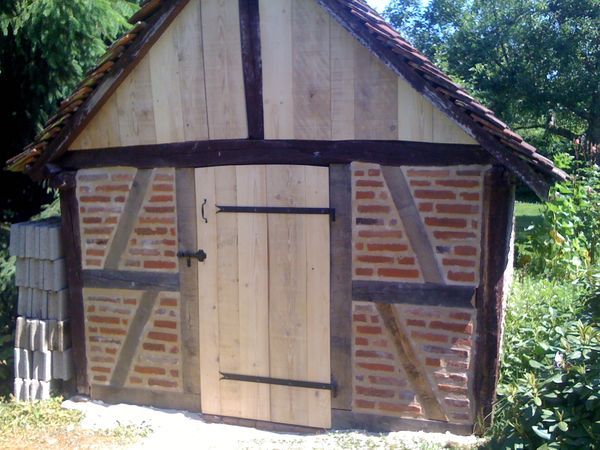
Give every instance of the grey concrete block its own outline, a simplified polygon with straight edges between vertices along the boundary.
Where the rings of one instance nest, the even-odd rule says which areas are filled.
[[[49,321],[49,345],[51,350],[56,351],[64,351],[71,347],[72,343],[70,329],[70,325],[69,321]]]
[[[29,260],[26,258],[17,258],[16,265],[15,284],[20,287],[28,287],[29,275]]]
[[[28,302],[30,298],[29,288],[23,287],[18,287],[18,297],[17,314],[21,316],[26,316],[28,308]]]
[[[39,335],[40,321],[36,319],[27,319],[28,339],[28,343],[27,348],[32,351],[38,349]]]
[[[54,379],[68,380],[72,378],[73,374],[72,350],[68,349],[63,352],[56,351],[52,352],[52,375]]]
[[[34,289],[32,296],[32,317],[38,319],[46,319],[48,314],[47,305],[48,291],[46,291],[39,289]]]
[[[15,377],[13,386],[14,386],[13,390],[13,394],[16,401],[20,401],[22,396],[23,380],[22,378],[16,378]]]
[[[25,318],[21,316],[16,318],[15,335],[15,344],[14,344],[16,348],[27,349],[28,347],[28,337],[27,322]]]
[[[57,292],[48,292],[48,319],[64,320],[68,318],[67,304],[68,298],[68,289],[64,289]]]
[[[51,382],[49,381],[39,381],[39,386],[37,399],[42,400],[46,400],[50,399],[51,386]]]
[[[31,379],[33,380],[30,380],[29,399],[30,400],[32,401],[37,399],[38,398],[39,384],[39,380],[35,379]]]
[[[67,283],[65,262],[64,258],[53,261],[43,261],[44,270],[43,275],[43,289],[51,291],[59,291],[67,287]]]
[[[49,337],[48,329],[46,321],[42,320],[39,320],[37,326],[35,337],[35,345],[34,350],[39,351],[47,351],[49,348],[48,344],[49,342],[48,336]]]
[[[48,259],[53,260],[59,259],[64,256],[62,242],[61,230],[61,226],[60,217],[48,226],[48,236],[49,250]]]
[[[52,377],[52,352],[48,351],[34,351],[33,356],[32,379],[44,381],[50,381]]]
[[[32,352],[26,349],[14,348],[14,370],[16,378],[30,379],[32,370]]]

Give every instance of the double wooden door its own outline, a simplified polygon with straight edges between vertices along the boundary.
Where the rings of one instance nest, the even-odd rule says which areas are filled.
[[[195,169],[198,233],[198,244],[207,254],[206,260],[199,264],[201,396],[203,413],[317,427],[331,427],[331,409],[329,331],[329,216],[313,210],[329,206],[328,168],[305,166],[253,165]],[[268,212],[253,212],[240,207],[260,207]],[[290,208],[288,213],[282,212],[281,208]]]

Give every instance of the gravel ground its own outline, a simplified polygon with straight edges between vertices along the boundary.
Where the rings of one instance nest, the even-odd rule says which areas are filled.
[[[170,410],[121,404],[109,405],[99,401],[89,401],[76,399],[63,401],[63,408],[81,410],[85,415],[82,424],[83,428],[97,430],[111,429],[121,425],[132,425],[148,430],[147,436],[134,443],[131,448],[171,448],[184,449],[188,448],[201,449],[364,449],[411,449],[428,450],[448,448],[463,449],[476,448],[482,441],[473,436],[460,436],[449,434],[414,432],[396,432],[385,434],[373,434],[357,431],[333,432],[307,436],[269,432],[250,428],[219,424],[210,424],[203,421],[200,414],[176,410]]]

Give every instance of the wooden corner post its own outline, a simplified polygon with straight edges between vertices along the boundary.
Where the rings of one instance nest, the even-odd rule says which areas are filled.
[[[492,421],[492,412],[496,394],[496,386],[499,374],[503,302],[507,288],[505,274],[508,265],[513,223],[514,201],[514,184],[508,170],[499,166],[494,166],[486,173],[484,181],[483,220],[481,248],[481,282],[476,292],[476,305],[477,317],[473,382],[474,402],[474,410],[477,430],[480,434]]]
[[[83,288],[81,246],[79,224],[79,208],[76,193],[76,172],[63,172],[55,177],[52,182],[53,186],[59,189],[61,210],[61,230],[66,264],[68,287],[68,302],[72,340],[73,361],[77,394],[90,395],[90,386],[88,381],[85,337]]]

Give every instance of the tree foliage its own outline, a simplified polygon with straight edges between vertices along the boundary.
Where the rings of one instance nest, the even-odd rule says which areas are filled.
[[[0,157],[2,161],[17,153],[34,137],[50,114],[54,112],[60,99],[66,96],[105,50],[107,45],[128,27],[126,19],[137,7],[135,2],[123,0],[4,0],[0,4],[0,91],[2,102],[0,109],[3,144],[0,148]],[[1,221],[25,219],[38,211],[41,205],[50,199],[44,189],[29,182],[25,177],[4,172],[1,180],[4,191],[0,201]]]
[[[593,151],[593,144],[600,144],[600,0],[432,0],[426,7],[418,0],[392,0],[385,13],[389,20],[413,43],[458,81],[470,88],[501,117],[526,135],[542,148],[562,147],[564,143],[578,138],[586,143],[585,149],[588,154]]]

